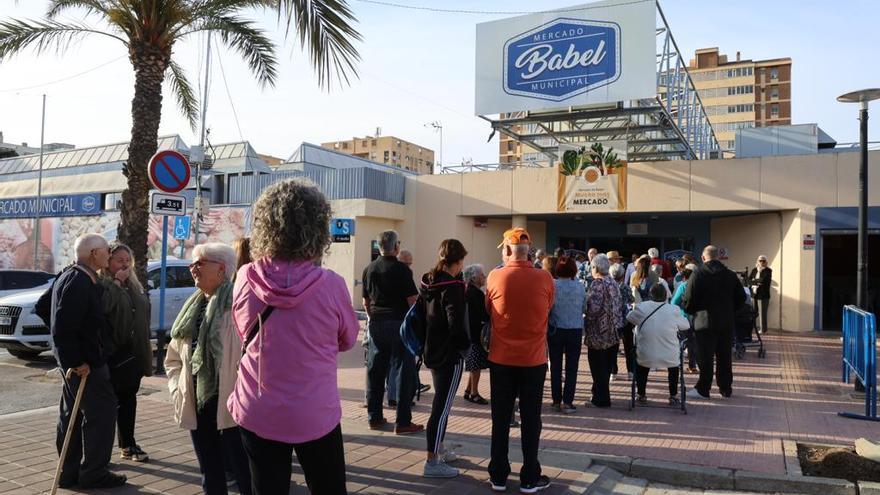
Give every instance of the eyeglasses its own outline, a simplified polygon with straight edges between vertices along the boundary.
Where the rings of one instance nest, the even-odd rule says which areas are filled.
[[[195,268],[199,268],[201,269],[204,264],[207,263],[214,263],[218,264],[221,262],[212,260],[205,259],[201,259],[195,261],[188,265],[189,269],[191,270]]]
[[[757,260],[761,263],[767,263],[767,260],[765,259],[759,259],[761,260]]]

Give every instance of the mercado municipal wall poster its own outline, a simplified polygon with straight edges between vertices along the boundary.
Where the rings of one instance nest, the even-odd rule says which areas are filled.
[[[40,245],[36,269],[56,273],[74,261],[74,243],[76,238],[85,233],[93,232],[100,233],[111,242],[117,238],[117,228],[120,216],[118,212],[113,211],[94,216],[81,216],[45,218],[40,219]],[[0,219],[0,269],[34,269],[34,219],[29,218]],[[247,234],[250,228],[250,207],[212,207],[205,213],[199,227],[199,243],[219,242],[229,245],[236,239]],[[151,215],[148,230],[148,252],[150,260],[159,259],[161,254],[162,216]],[[180,245],[184,246],[183,258],[189,259],[194,245],[194,235],[183,241],[173,239],[173,221],[169,221],[168,256],[180,258]]]
[[[624,211],[626,207],[626,188],[627,184],[626,142],[610,142],[579,145],[559,145],[561,160],[558,165],[557,212],[595,212]]]

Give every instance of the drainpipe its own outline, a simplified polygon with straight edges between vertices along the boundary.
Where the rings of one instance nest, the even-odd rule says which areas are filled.
[[[780,252],[780,258],[778,280],[779,306],[778,325],[779,330],[782,330],[782,323],[783,281],[784,253],[784,229],[783,212],[778,210],[777,214],[779,218]]]

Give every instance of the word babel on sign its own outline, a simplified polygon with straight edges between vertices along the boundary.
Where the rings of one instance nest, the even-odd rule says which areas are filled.
[[[508,40],[504,47],[504,91],[509,94],[559,101],[613,82],[620,77],[620,29],[617,23],[559,18]]]

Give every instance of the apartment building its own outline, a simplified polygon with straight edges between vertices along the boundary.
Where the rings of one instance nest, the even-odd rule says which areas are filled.
[[[354,137],[350,140],[321,143],[322,147],[343,153],[348,154],[376,162],[386,164],[422,174],[432,174],[434,167],[434,151],[424,147],[393,136],[367,136],[362,138]]]
[[[734,60],[728,60],[728,56],[720,53],[717,47],[696,50],[694,59],[690,61],[688,70],[693,80],[719,143],[726,155],[731,155],[735,147],[735,138],[737,129],[791,124],[791,58],[760,60],[742,59],[739,51]]]

